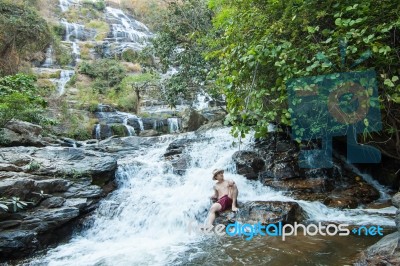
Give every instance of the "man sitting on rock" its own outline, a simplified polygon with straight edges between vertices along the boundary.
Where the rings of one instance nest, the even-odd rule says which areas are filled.
[[[222,212],[232,207],[232,211],[238,211],[237,204],[238,188],[233,180],[224,180],[224,170],[220,169],[215,169],[213,172],[213,180],[217,181],[214,187],[214,194],[211,198],[215,203],[211,206],[209,214],[208,224],[212,226],[216,216],[216,212]]]

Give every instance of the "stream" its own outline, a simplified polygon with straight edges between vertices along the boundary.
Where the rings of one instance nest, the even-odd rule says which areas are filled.
[[[204,222],[207,216],[213,184],[211,173],[214,168],[225,168],[225,178],[235,180],[239,190],[239,202],[262,200],[267,201],[296,201],[306,213],[308,222],[346,223],[353,225],[381,225],[385,230],[385,235],[396,225],[390,215],[395,212],[395,208],[373,209],[349,209],[341,210],[327,207],[321,203],[296,200],[279,191],[263,186],[259,181],[251,181],[235,173],[235,166],[231,160],[233,153],[239,149],[238,140],[230,136],[228,128],[208,130],[203,133],[188,133],[176,135],[167,135],[160,137],[158,142],[119,160],[116,178],[119,188],[101,202],[100,206],[87,221],[86,229],[76,233],[68,242],[49,250],[45,254],[32,259],[24,265],[162,265],[240,265],[248,264],[253,265],[335,265],[350,264],[358,252],[378,241],[381,237],[373,236],[368,237],[352,235],[346,236],[291,236],[285,241],[278,237],[258,236],[249,241],[239,236],[208,236],[200,234],[189,234],[187,228],[190,221]],[[184,175],[175,175],[169,162],[163,158],[169,144],[178,138],[196,141],[188,142],[189,148],[185,155],[190,161],[190,166]],[[253,142],[251,138],[245,138],[239,148],[244,149]]]

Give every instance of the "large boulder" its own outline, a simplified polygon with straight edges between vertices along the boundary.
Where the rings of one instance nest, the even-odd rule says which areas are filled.
[[[208,120],[202,115],[200,113],[193,109],[189,108],[189,109],[184,110],[182,114],[182,128],[184,132],[194,131],[200,128],[203,124],[207,123]]]
[[[14,209],[15,204],[11,202],[6,203],[10,212],[0,211],[0,263],[6,260],[20,258],[31,254],[38,249],[46,248],[53,241],[59,241],[72,233],[73,223],[95,209],[101,199],[115,188],[114,179],[118,161],[112,156],[100,152],[73,148],[51,147],[40,148],[30,147],[10,147],[0,149],[0,195],[5,198],[12,199],[20,205],[18,209]]]
[[[392,201],[391,199],[393,206],[395,206],[396,208],[400,208],[400,192],[398,192],[392,197]]]
[[[226,211],[221,213],[215,220],[216,224],[222,224],[226,225],[230,223],[238,222],[243,223],[255,224],[259,222],[262,224],[273,224],[281,222],[284,224],[292,224],[295,222],[301,222],[305,219],[304,212],[299,205],[295,202],[266,201],[257,201],[253,202],[247,202],[243,204],[239,204],[239,210],[237,214],[231,211]]]
[[[42,127],[31,123],[17,120],[12,120],[7,123],[1,133],[2,141],[5,145],[10,146],[31,146],[42,147],[46,145],[46,142],[42,138],[41,134],[42,130]]]
[[[380,240],[375,244],[367,249],[366,251],[362,252],[361,257],[354,265],[358,266],[371,265],[386,265],[391,266],[400,265],[400,232],[394,232],[394,233],[387,235]]]
[[[250,151],[238,151],[233,154],[232,158],[234,162],[236,165],[237,173],[243,175],[248,179],[256,179],[258,178],[258,174],[264,169],[265,165],[265,163],[256,152]]]

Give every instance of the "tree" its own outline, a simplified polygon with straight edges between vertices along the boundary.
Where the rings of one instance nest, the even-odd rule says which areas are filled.
[[[20,64],[23,58],[27,55],[35,52],[44,50],[51,43],[51,35],[46,21],[42,18],[31,8],[24,4],[17,4],[11,1],[1,0],[0,5],[0,76],[13,74],[17,73]]]
[[[156,55],[159,56],[164,72],[172,67],[177,69],[177,73],[173,74],[166,82],[166,92],[167,99],[171,106],[175,106],[180,98],[192,99],[197,93],[203,89],[208,90],[212,87],[207,82],[207,77],[212,67],[213,61],[206,61],[203,54],[209,47],[205,41],[205,36],[212,34],[212,12],[207,8],[207,4],[205,0],[184,0],[182,1],[173,1],[169,2],[164,15],[160,20],[160,24],[156,28],[158,33],[153,42]]]
[[[281,0],[209,0],[209,6],[216,14],[213,21],[214,31],[222,34],[210,43],[212,50],[207,56],[219,62],[216,83],[226,94],[230,121],[234,126],[235,135],[244,135],[253,127],[259,137],[266,134],[268,123],[291,125],[291,116],[288,109],[286,85],[290,79],[299,77],[323,75],[332,73],[363,70],[374,68],[378,75],[378,84],[383,112],[384,129],[388,139],[393,138],[396,149],[389,152],[392,156],[400,158],[400,138],[398,129],[400,124],[400,84],[399,80],[400,62],[400,40],[399,36],[400,22],[400,6],[395,2],[387,0],[381,1],[378,6],[373,0],[337,1]],[[364,53],[369,50],[373,56],[367,59]],[[362,64],[358,64],[358,58],[366,59]],[[339,43],[347,43],[346,48]],[[346,60],[342,61],[345,53]]]

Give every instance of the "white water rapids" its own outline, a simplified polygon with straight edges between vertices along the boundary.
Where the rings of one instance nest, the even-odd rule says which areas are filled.
[[[206,218],[207,210],[210,205],[209,197],[212,193],[213,182],[210,175],[214,168],[225,168],[225,178],[235,180],[239,189],[239,201],[266,200],[293,201],[293,199],[262,185],[258,182],[246,180],[242,175],[233,174],[234,166],[231,161],[232,156],[238,149],[237,140],[231,137],[227,128],[211,130],[198,136],[193,133],[176,136],[165,136],[157,143],[119,161],[119,166],[116,178],[119,186],[108,198],[103,200],[93,216],[93,221],[86,230],[74,236],[69,242],[51,250],[45,256],[32,260],[29,265],[163,265],[174,264],[180,260],[179,256],[192,246],[205,240],[203,236],[193,234],[189,235],[186,230],[188,222],[195,219],[202,221]],[[312,221],[325,221],[355,224],[378,224],[382,226],[394,226],[393,220],[376,213],[361,212],[357,210],[341,210],[330,208],[318,202],[297,201],[307,213]],[[169,144],[177,138],[200,138],[189,145],[189,151],[186,155],[190,160],[190,167],[184,176],[174,174],[170,165],[163,156]],[[244,149],[252,141],[244,139],[240,149]],[[198,246],[198,253],[204,252]]]

